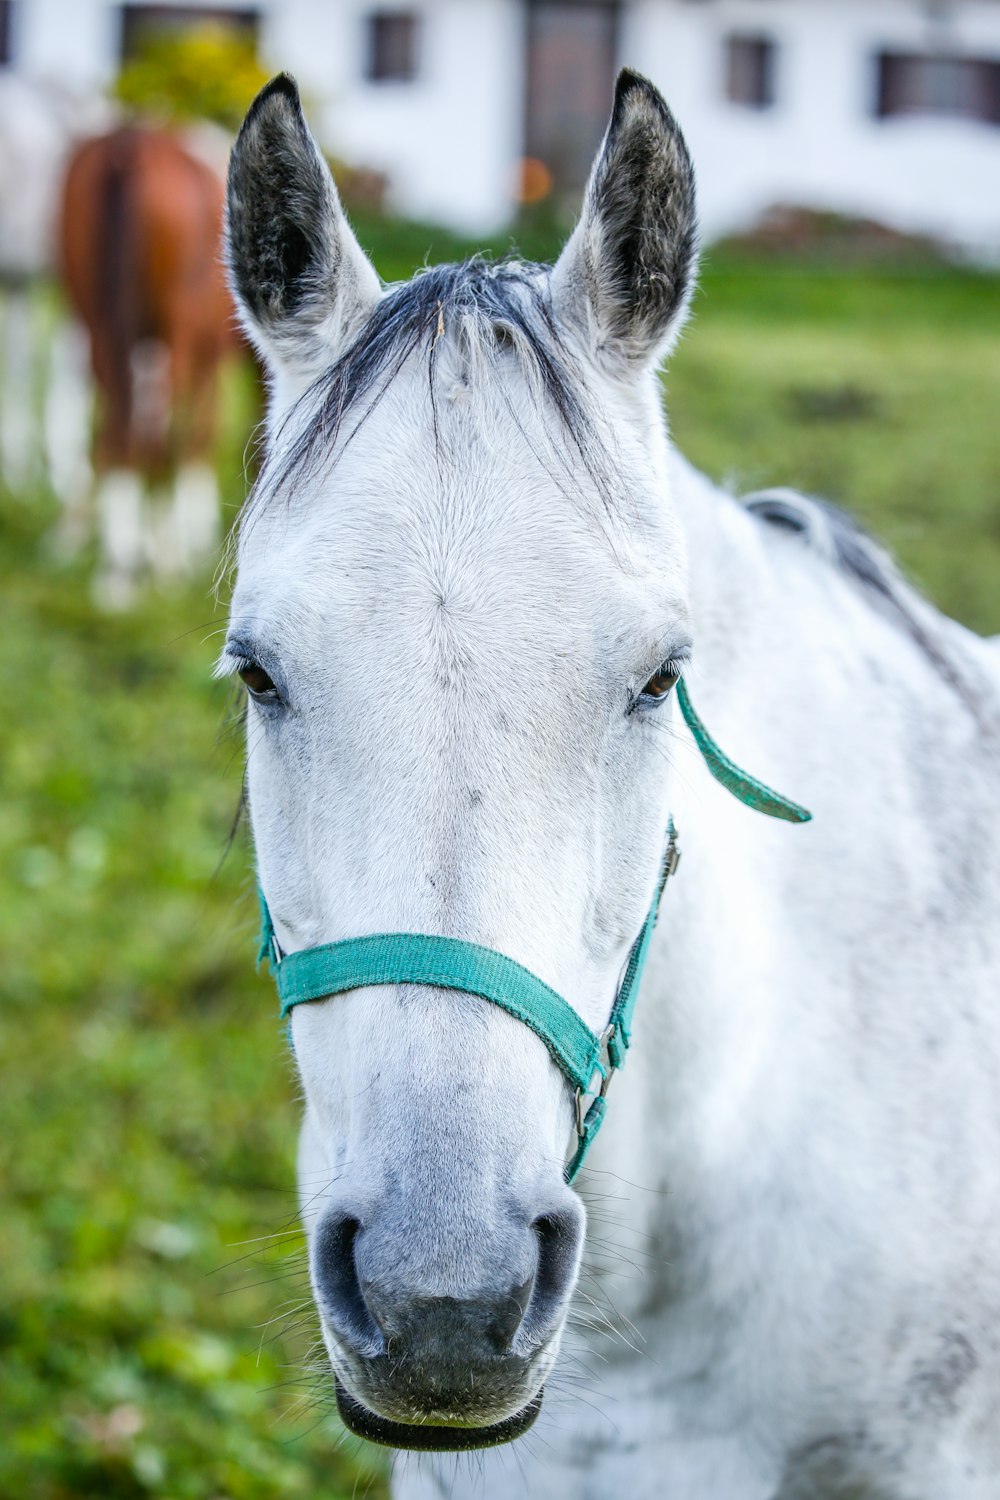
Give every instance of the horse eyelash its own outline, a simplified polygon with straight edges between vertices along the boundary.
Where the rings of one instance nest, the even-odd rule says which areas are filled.
[[[213,670],[213,678],[218,679],[223,679],[237,674],[248,667],[261,665],[259,659],[244,647],[240,649],[234,643],[225,647],[219,657]]]
[[[213,679],[220,680],[236,675],[246,666],[250,664],[250,659],[243,655],[235,655],[223,650],[213,669]]]
[[[679,679],[683,676],[685,671],[690,664],[690,658],[687,654],[665,659],[655,670],[659,673],[665,672]]]
[[[672,658],[668,658],[655,669],[658,672],[668,672],[679,680],[683,677],[685,669],[690,665],[690,657],[686,654]],[[634,692],[627,711],[629,716],[638,714],[652,722],[655,716],[655,710],[651,710],[649,703],[643,704],[643,695],[640,687]]]

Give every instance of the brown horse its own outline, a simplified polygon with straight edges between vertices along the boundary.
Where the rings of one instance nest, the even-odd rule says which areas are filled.
[[[211,458],[216,429],[218,375],[222,359],[241,344],[220,258],[223,199],[223,176],[173,131],[130,123],[80,145],[70,160],[64,184],[60,230],[60,260],[69,300],[88,332],[99,405],[93,457],[99,484],[97,506],[102,562],[96,586],[105,603],[127,604],[142,566],[159,571],[189,571],[215,549],[218,527],[218,496]],[[175,494],[165,522],[150,530],[144,493],[147,484],[172,482]]]

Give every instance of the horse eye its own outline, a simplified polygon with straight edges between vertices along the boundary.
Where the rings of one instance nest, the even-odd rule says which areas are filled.
[[[247,661],[239,666],[238,674],[245,684],[253,697],[271,700],[278,696],[275,684],[266,672],[257,662]]]
[[[676,684],[681,674],[673,668],[671,664],[666,663],[648,681],[643,688],[641,697],[657,700],[665,698]]]

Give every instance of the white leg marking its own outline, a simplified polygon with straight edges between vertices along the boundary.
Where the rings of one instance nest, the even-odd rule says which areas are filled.
[[[53,331],[48,364],[48,374],[42,412],[45,468],[52,488],[63,509],[66,520],[63,529],[81,541],[80,518],[93,480],[89,455],[92,414],[92,395],[88,364],[88,340],[84,329],[74,321],[59,321]]]
[[[133,600],[138,577],[145,560],[143,483],[139,475],[132,470],[118,469],[105,474],[99,483],[96,502],[100,556],[99,566],[93,582],[93,596],[98,605],[109,610],[121,610],[129,607]]]
[[[172,512],[176,548],[182,570],[189,574],[197,572],[214,556],[220,541],[220,501],[217,479],[213,467],[204,463],[189,463],[180,468],[176,476]]]

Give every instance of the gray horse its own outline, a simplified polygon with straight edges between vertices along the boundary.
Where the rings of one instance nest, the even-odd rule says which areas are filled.
[[[260,879],[284,953],[364,934],[410,932],[464,939],[510,956],[559,991],[599,1033],[650,903],[672,814],[684,849],[651,949],[631,1052],[577,1192],[562,1176],[573,1128],[572,1092],[534,1032],[483,998],[425,985],[386,984],[295,1007],[290,1032],[306,1098],[299,1178],[316,1302],[345,1421],[368,1438],[419,1450],[499,1446],[465,1463],[438,1451],[396,1463],[396,1496],[543,1496],[547,1500],[769,1500],[862,1493],[894,1500],[996,1500],[1000,1486],[1000,653],[917,598],[877,547],[826,507],[782,492],[739,505],[688,466],[667,440],[656,370],[683,322],[696,259],[693,176],[680,130],[651,84],[623,73],[578,226],[554,268],[473,260],[384,289],[353,237],[287,77],[272,82],[250,110],[230,163],[228,246],[234,291],[272,377],[269,458],[241,525],[231,620],[220,669],[241,675],[249,693],[249,799]],[[745,809],[711,778],[677,706],[679,677],[734,760],[812,808],[813,822],[795,829]]]

